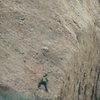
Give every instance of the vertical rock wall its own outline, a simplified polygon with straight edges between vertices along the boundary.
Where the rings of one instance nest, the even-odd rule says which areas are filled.
[[[5,98],[6,95],[12,100],[14,99],[21,100],[53,100],[100,100],[100,0],[0,0],[0,84],[4,84],[3,87],[8,87],[11,89],[6,88],[6,90],[0,85],[0,99],[6,100],[9,98]],[[48,73],[49,81],[48,85],[49,93],[45,92],[43,87],[37,90],[37,86],[39,81],[45,73]],[[15,99],[14,97],[19,97]],[[24,96],[20,94],[26,95]]]
[[[65,84],[61,91],[61,97],[63,97],[59,100],[94,100],[99,100],[100,98],[100,61],[100,42],[98,34],[100,34],[100,26],[99,28],[100,23],[99,23],[100,17],[99,12],[100,12],[99,8],[100,6],[100,2],[96,0],[95,1],[91,0],[90,0],[81,1],[81,7],[83,6],[83,10],[84,9],[85,9],[84,16],[83,15],[84,21],[84,26],[88,26],[86,27],[80,27],[78,26],[80,22],[81,21],[78,21],[74,22],[78,28],[75,29],[75,33],[79,44],[79,50],[78,52],[74,52],[73,56],[70,61],[67,69],[66,76],[65,80],[66,80]],[[80,9],[77,9],[77,12],[78,14],[78,10],[82,9],[82,8],[78,8]],[[85,21],[86,19],[85,19],[87,15],[87,20],[88,21]],[[71,6],[72,5],[72,1],[70,1]],[[79,4],[77,3],[73,1],[73,3]],[[79,14],[82,14],[80,11]],[[72,7],[77,7],[75,6],[74,6]],[[80,28],[82,29],[77,29]],[[86,14],[90,14],[88,15]],[[99,24],[97,24],[98,22]]]

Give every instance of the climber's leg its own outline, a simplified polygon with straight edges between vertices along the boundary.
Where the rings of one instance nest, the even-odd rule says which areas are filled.
[[[41,81],[40,83],[39,81],[38,88],[40,88],[42,84]]]
[[[44,84],[46,92],[48,92],[47,83],[45,82]]]

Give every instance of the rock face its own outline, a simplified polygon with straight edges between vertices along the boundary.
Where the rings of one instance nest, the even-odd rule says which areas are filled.
[[[100,0],[0,0],[0,100],[100,100]],[[37,86],[39,81],[45,73],[48,73],[49,79],[48,87],[49,93],[45,93],[44,87],[40,87],[43,88],[37,90]]]

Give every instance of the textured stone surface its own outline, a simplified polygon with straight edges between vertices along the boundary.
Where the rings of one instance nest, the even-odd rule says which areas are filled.
[[[14,90],[15,95],[11,95],[14,97],[20,94],[30,97],[29,99],[38,100],[100,100],[100,0],[0,0],[0,84],[2,84],[6,87],[7,86],[12,89],[12,94]],[[49,76],[49,81],[48,85],[49,93],[45,92],[43,87],[38,91],[37,88],[38,83],[41,78],[47,72]],[[1,100],[5,99],[1,94],[0,98]],[[3,92],[6,93],[6,91]]]

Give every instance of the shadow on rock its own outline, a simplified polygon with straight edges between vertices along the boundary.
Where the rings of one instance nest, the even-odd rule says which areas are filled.
[[[32,100],[32,98],[27,97],[22,94],[19,93],[11,88],[7,86],[5,86],[0,84],[0,100]]]

